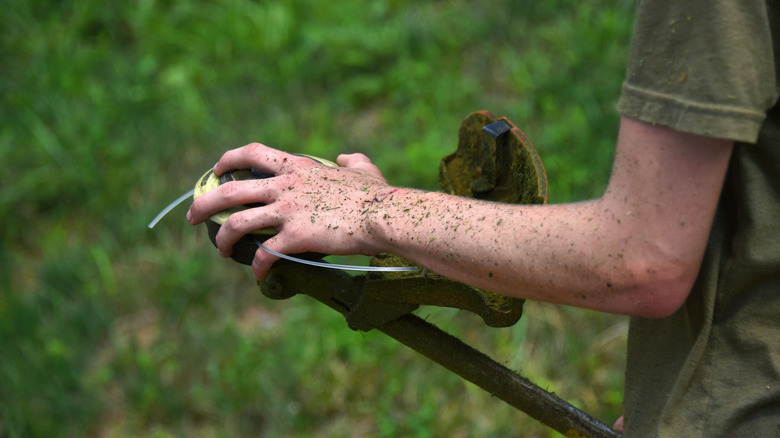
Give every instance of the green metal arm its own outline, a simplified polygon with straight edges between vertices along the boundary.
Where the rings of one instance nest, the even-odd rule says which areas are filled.
[[[401,302],[371,300],[368,307],[363,299],[364,290],[383,290],[383,296],[389,291],[403,292],[404,281],[370,279],[365,276],[351,276],[340,271],[280,262],[273,267],[267,279],[259,284],[263,294],[272,299],[285,299],[298,294],[308,295],[343,314],[354,329],[374,327],[492,394],[546,425],[568,437],[617,438],[622,435],[556,396],[544,390],[523,377],[433,325],[410,313],[418,305]],[[429,279],[428,290],[437,293],[452,292],[447,283]],[[357,325],[353,322],[357,319],[362,322]]]

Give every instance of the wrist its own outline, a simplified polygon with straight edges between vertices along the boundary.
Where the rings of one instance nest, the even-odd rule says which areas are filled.
[[[367,213],[366,226],[374,253],[388,252],[403,256],[406,248],[410,242],[415,243],[425,231],[421,228],[427,215],[431,215],[429,207],[431,196],[436,194],[430,192],[426,192],[416,189],[391,187],[384,192],[377,195],[374,199],[371,207]]]

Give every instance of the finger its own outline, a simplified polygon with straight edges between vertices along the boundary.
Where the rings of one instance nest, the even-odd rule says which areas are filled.
[[[221,256],[228,257],[233,253],[234,245],[244,236],[257,230],[267,228],[275,228],[279,227],[282,221],[280,216],[275,213],[272,207],[259,207],[233,213],[220,228],[216,236],[216,244]]]
[[[263,245],[272,250],[284,254],[296,254],[305,252],[308,250],[299,244],[297,239],[287,239],[280,237],[280,233],[264,242]],[[252,263],[252,269],[256,278],[261,282],[266,276],[268,271],[275,262],[279,260],[278,257],[266,251],[262,248],[258,248]]]
[[[612,427],[615,430],[622,433],[624,432],[624,417],[622,416],[618,418]]]
[[[277,261],[279,258],[267,252],[259,246],[252,262],[251,268],[255,277],[259,281],[263,281],[267,275],[268,271],[275,261]]]
[[[375,165],[372,162],[366,155],[359,153],[355,153],[353,154],[342,154],[337,157],[337,164],[343,167],[363,171],[371,175],[384,180],[381,170]]]
[[[340,154],[337,158],[337,165],[344,167],[353,167],[360,163],[365,163],[372,164],[370,158],[363,154],[359,153],[355,153],[351,154]]]
[[[240,169],[255,168],[261,171],[276,175],[281,174],[294,165],[299,166],[311,161],[299,156],[278,150],[259,143],[251,143],[242,147],[230,150],[224,153],[217,164],[214,168],[214,172],[218,175],[231,170]]]
[[[270,204],[275,200],[277,192],[275,188],[276,178],[269,178],[258,180],[232,181],[218,186],[212,190],[196,198],[191,205],[186,217],[190,224],[199,224],[213,215],[231,207],[254,203],[261,203]]]

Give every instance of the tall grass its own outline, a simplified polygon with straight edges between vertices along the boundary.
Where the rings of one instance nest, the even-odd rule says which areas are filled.
[[[160,208],[183,191],[226,150],[255,140],[289,150],[329,157],[355,150],[372,156],[393,184],[435,189],[438,159],[454,150],[461,118],[481,108],[512,118],[533,140],[547,167],[553,203],[598,197],[608,178],[618,116],[615,110],[633,15],[631,1],[390,1],[193,1],[139,0],[133,2],[6,0],[0,8],[0,177],[0,289],[0,436],[549,436],[548,429],[378,333],[352,333],[339,315],[302,297],[276,303],[260,296],[247,268],[219,259],[201,229],[188,228],[179,209],[151,232],[144,226]],[[445,309],[423,308],[421,314],[607,423],[620,415],[625,319],[561,306],[527,303],[524,318],[512,328],[489,329],[473,316]]]

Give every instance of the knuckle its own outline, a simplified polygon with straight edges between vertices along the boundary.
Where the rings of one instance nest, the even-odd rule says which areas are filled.
[[[232,204],[235,204],[239,202],[241,197],[241,186],[234,181],[230,181],[220,186],[221,196],[227,201]]]
[[[241,153],[240,148],[235,148],[237,149],[232,149],[225,152],[223,154],[220,160],[221,161],[225,160],[229,161],[240,154]]]
[[[289,226],[284,228],[284,237],[285,241],[290,242],[299,242],[303,240],[304,234],[303,230],[301,228],[293,226]]]
[[[229,216],[226,221],[223,225],[227,232],[235,234],[236,233],[246,233],[248,226],[248,220],[243,216],[245,216],[244,212],[236,212]]]
[[[253,153],[258,151],[263,148],[263,145],[257,142],[252,142],[248,144],[245,147],[248,151]]]
[[[202,210],[204,201],[201,196],[200,196],[192,200],[191,206],[191,210],[195,213],[199,213]]]
[[[287,217],[291,216],[295,213],[300,210],[297,204],[294,200],[290,199],[285,199],[283,200],[279,200],[272,204],[274,207],[273,215],[276,217]]]
[[[247,147],[250,156],[257,158],[266,157],[273,152],[271,148],[261,143],[257,142],[251,142]]]

